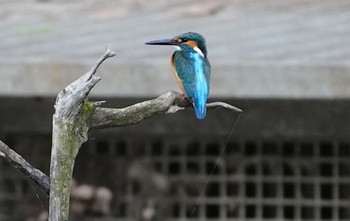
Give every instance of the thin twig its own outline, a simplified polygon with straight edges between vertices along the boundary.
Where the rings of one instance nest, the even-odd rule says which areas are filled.
[[[103,62],[105,60],[108,58],[113,57],[117,54],[116,53],[108,48],[107,46],[105,52],[95,64],[90,70],[88,73],[88,75],[93,76],[96,72],[98,68]]]

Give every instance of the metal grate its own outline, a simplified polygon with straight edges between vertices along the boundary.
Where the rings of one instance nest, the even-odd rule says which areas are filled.
[[[74,176],[78,181],[107,186],[113,190],[114,198],[110,216],[118,220],[132,220],[145,218],[145,214],[153,212],[157,219],[174,220],[184,219],[201,220],[205,219],[218,220],[350,220],[350,142],[284,141],[233,141],[228,144],[223,156],[214,170],[213,168],[223,144],[225,137],[165,137],[151,136],[144,137],[136,135],[138,139],[126,135],[119,139],[111,137],[97,137],[87,143],[79,155]],[[43,209],[40,204],[45,202],[45,195],[38,192],[41,199],[36,197],[32,184],[18,172],[13,172],[13,168],[1,160],[1,178],[3,191],[0,198],[2,217],[13,217],[19,219],[33,215]],[[50,145],[50,136],[33,136],[29,135],[18,139],[10,139],[6,141],[39,168],[48,169],[49,150],[42,147]],[[211,173],[210,181],[201,196],[201,192]],[[27,151],[27,146],[31,146],[31,151]]]
[[[111,188],[114,196],[109,217],[90,219],[95,221],[102,220],[148,220],[154,213],[156,220],[238,220],[350,220],[350,144],[348,136],[350,118],[346,111],[350,108],[348,100],[264,100],[229,101],[246,110],[234,135],[202,195],[201,193],[233,122],[227,121],[233,116],[222,113],[210,114],[204,123],[193,119],[193,113],[181,113],[133,126],[95,132],[89,135],[90,139],[78,155],[74,175],[79,184],[84,183]],[[2,139],[36,167],[48,174],[51,142],[51,124],[41,122],[50,122],[52,114],[48,114],[53,103],[51,99],[19,100],[3,100],[0,130]],[[36,217],[42,210],[47,209],[47,197],[33,184],[4,160],[0,160],[0,220],[16,221]],[[15,121],[13,116],[22,117],[22,109],[14,105],[24,103],[28,109],[28,117]],[[124,106],[138,101],[117,99],[110,106]],[[193,211],[194,206],[198,200],[198,207]]]
[[[96,180],[103,180],[107,172],[114,181],[110,181],[115,194],[114,211],[113,216],[124,219],[141,219],[144,211],[152,210],[158,218],[170,220],[176,219],[249,220],[350,220],[350,144],[339,142],[245,141],[229,142],[224,155],[214,170],[213,168],[223,144],[218,137],[201,139],[186,138],[181,137],[163,139],[159,138],[145,139],[139,142],[133,139],[109,140],[96,140],[92,142],[82,155],[82,159],[90,161],[90,168],[100,168],[103,175]],[[213,169],[210,181],[202,195],[200,193]],[[101,161],[113,168],[113,172],[102,166]],[[98,178],[89,176],[92,182]],[[194,206],[198,201],[198,205],[194,211]],[[82,168],[86,168],[86,164],[82,164]]]

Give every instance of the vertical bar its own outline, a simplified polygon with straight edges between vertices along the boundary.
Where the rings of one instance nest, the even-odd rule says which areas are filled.
[[[256,143],[257,149],[256,163],[255,165],[257,169],[256,174],[255,180],[256,192],[255,198],[256,206],[256,218],[261,219],[263,219],[263,208],[262,189],[262,173],[263,175],[262,166],[262,158],[263,160],[262,151],[262,142],[260,141]]]
[[[333,171],[332,184],[333,194],[333,198],[332,200],[333,204],[332,208],[333,212],[333,219],[334,221],[338,221],[340,220],[339,209],[339,198],[338,200],[339,194],[339,187],[338,189],[339,179],[338,163],[339,157],[339,147],[338,142],[333,142],[333,144],[332,146],[334,150],[334,155],[332,159]]]
[[[320,144],[319,142],[314,145],[313,144],[314,152],[314,161],[316,169],[315,180],[314,178],[315,193],[315,197],[314,202],[315,200],[314,209],[314,219],[317,220],[321,220],[321,198],[320,193],[321,189],[320,187],[321,183],[320,176]]]

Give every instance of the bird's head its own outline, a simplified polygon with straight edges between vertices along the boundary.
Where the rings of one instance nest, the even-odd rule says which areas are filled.
[[[154,40],[155,41],[146,42],[146,44],[151,45],[170,45],[177,46],[181,48],[185,47],[186,46],[184,45],[189,46],[199,53],[200,54],[205,57],[207,56],[207,52],[205,40],[203,36],[197,33],[193,32],[188,32],[176,36],[170,39]]]

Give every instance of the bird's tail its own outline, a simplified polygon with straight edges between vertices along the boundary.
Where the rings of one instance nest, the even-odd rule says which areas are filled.
[[[195,100],[193,104],[194,106],[196,117],[199,119],[201,119],[205,118],[206,114],[206,101],[204,100]]]

